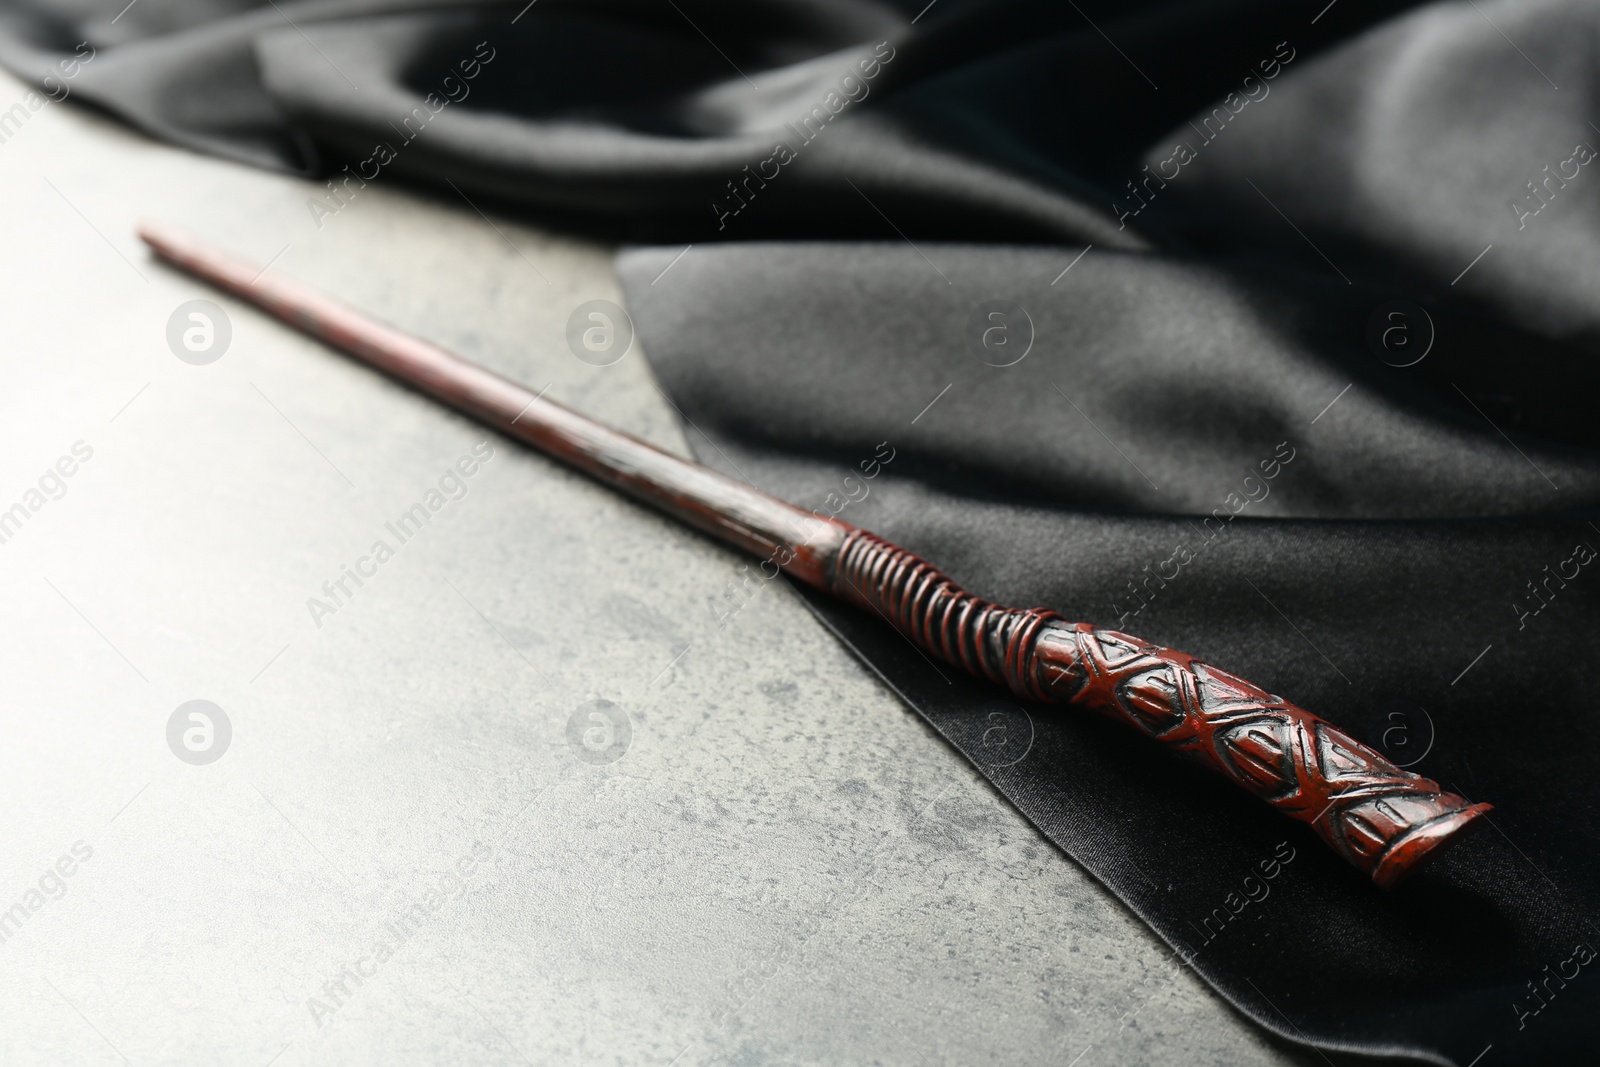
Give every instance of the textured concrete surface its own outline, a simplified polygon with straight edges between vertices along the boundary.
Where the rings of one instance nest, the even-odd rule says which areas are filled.
[[[714,608],[741,567],[734,555],[465,422],[149,260],[130,229],[145,214],[185,225],[678,451],[684,441],[637,348],[606,368],[575,359],[564,338],[569,313],[588,299],[619,300],[606,251],[376,183],[318,229],[305,203],[314,186],[161,147],[71,106],[48,104],[0,145],[0,321],[4,321],[0,507],[26,510],[0,548],[5,744],[0,749],[0,1013],[0,1061],[10,1064],[1084,1064],[1309,1062],[1269,1044],[1186,973],[1170,976],[1161,944],[1052,847],[823,632],[788,590],[771,584],[720,629]],[[207,366],[180,361],[166,339],[172,312],[191,299],[215,300],[232,326],[227,352]],[[215,702],[233,730],[221,758],[196,766],[177,757],[222,751],[201,720],[168,721],[191,699]],[[322,591],[382,540],[394,551],[335,602]],[[426,527],[403,543],[384,525],[441,490]],[[448,473],[485,440],[494,454],[458,483]],[[0,76],[0,111],[26,91]]]

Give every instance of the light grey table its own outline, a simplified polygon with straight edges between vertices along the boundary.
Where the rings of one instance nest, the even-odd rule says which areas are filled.
[[[579,361],[563,340],[569,313],[588,299],[620,300],[605,250],[376,182],[319,229],[305,203],[318,187],[158,146],[73,106],[48,104],[0,143],[0,322],[4,322],[0,509],[21,505],[0,548],[5,741],[0,750],[0,1016],[0,1061],[9,1064],[1079,1064],[1320,1062],[1272,1045],[1186,973],[1171,976],[1161,943],[1023,820],[774,584],[720,629],[714,608],[741,565],[733,554],[504,441],[458,485],[445,476],[489,434],[148,259],[131,230],[142,215],[176,222],[490,364],[574,406],[680,452],[685,443],[638,347],[607,368]],[[232,327],[227,351],[206,366],[180,361],[167,341],[169,318],[191,299],[214,299]],[[452,494],[403,545],[387,527],[441,481]],[[212,701],[232,727],[186,718],[172,747],[168,721],[190,700]],[[367,576],[333,602],[322,589],[358,563]],[[26,91],[0,75],[0,112]],[[394,556],[361,562],[382,539]]]

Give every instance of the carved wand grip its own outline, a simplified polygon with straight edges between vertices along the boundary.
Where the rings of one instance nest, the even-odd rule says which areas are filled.
[[[1029,699],[1084,706],[1109,714],[1216,770],[1291,817],[1308,824],[1338,852],[1381,886],[1391,886],[1475,827],[1490,805],[1474,804],[1402,769],[1308,712],[1190,656],[1084,623],[1069,623],[1050,610],[1001,608],[967,593],[920,557],[836,519],[826,519],[585,417],[437,346],[366,316],[303,284],[217,250],[172,227],[146,222],[139,234],[161,257],[469,415],[772,564],[798,580],[878,612],[924,650]]]
[[[1401,768],[1313,714],[1194,657],[1086,623],[1071,623],[1049,610],[1000,608],[966,592],[926,561],[863,530],[852,528],[839,551],[832,588],[838,596],[880,613],[922,649],[1029,699],[1091,708],[1127,724],[1225,776],[1290,817],[1307,824],[1339,854],[1385,889],[1395,884],[1475,828],[1491,804],[1473,804],[1427,779]]]

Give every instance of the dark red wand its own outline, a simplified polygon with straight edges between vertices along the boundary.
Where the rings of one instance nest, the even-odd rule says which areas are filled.
[[[1223,670],[1128,635],[1066,620],[1048,609],[1006,609],[969,594],[918,556],[844,522],[818,516],[596,422],[427,342],[377,322],[300,283],[214,249],[173,228],[146,223],[138,233],[161,257],[483,422],[781,568],[797,580],[881,614],[921,649],[1030,700],[1073,704],[1103,712],[1217,771],[1287,815],[1311,826],[1334,850],[1384,888],[1393,885],[1475,828],[1491,805],[1473,803],[1397,766],[1322,719]]]

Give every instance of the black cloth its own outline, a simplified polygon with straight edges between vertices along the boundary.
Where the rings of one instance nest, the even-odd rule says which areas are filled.
[[[1292,1041],[1455,1064],[1583,1063],[1600,1003],[1600,795],[1593,635],[1600,617],[1600,430],[1589,413],[1600,382],[1600,182],[1590,50],[1600,10],[1571,0],[1453,4],[908,0],[637,0],[439,5],[387,0],[142,2],[112,17],[84,2],[0,3],[0,59],[55,94],[93,102],[160,136],[241,160],[331,178],[308,224],[321,224],[367,181],[412,181],[517,208],[552,225],[672,246],[625,252],[618,266],[643,345],[704,460],[796,502],[824,508],[925,555],[980,595],[1108,625],[1197,654],[1316,711],[1454,790],[1498,805],[1492,825],[1395,892],[1378,892],[1299,827],[1109,722],[1017,702],[931,663],[874,618],[818,602],[818,614],[1052,839],[1105,883],[1241,1012]],[[1102,1029],[1168,1025],[1138,1002]]]

